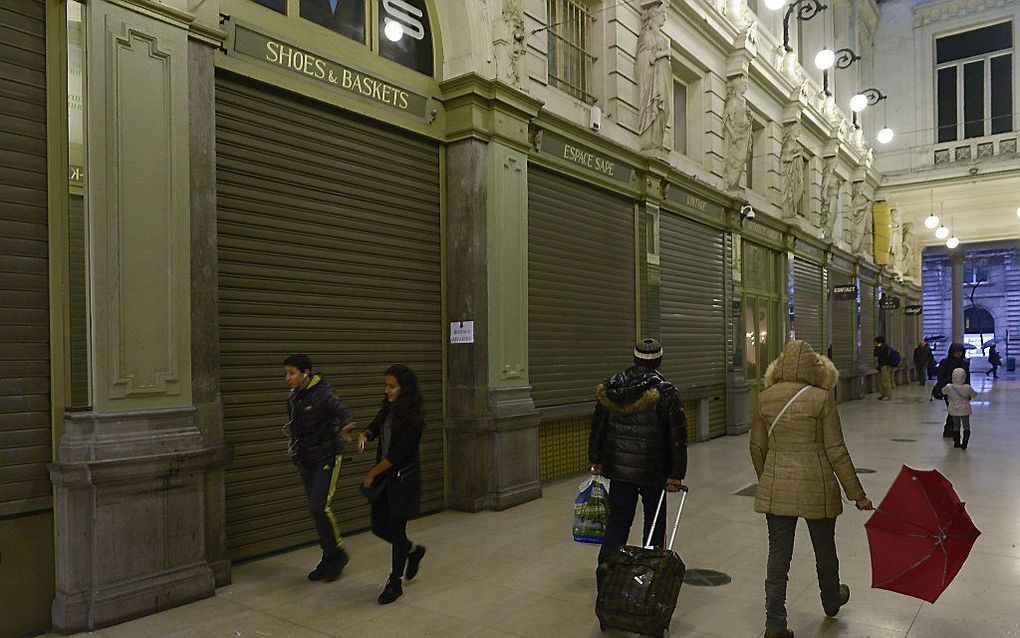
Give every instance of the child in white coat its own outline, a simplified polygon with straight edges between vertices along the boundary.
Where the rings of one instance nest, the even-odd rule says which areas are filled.
[[[952,382],[943,389],[943,394],[948,400],[948,406],[949,414],[952,418],[954,427],[954,447],[966,450],[971,435],[970,418],[972,413],[971,400],[979,395],[967,381],[967,373],[962,367],[953,371]]]

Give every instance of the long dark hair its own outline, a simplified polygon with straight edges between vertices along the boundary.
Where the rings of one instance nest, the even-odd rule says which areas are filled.
[[[415,418],[424,418],[424,401],[417,376],[412,369],[402,364],[390,366],[386,371],[385,375],[394,377],[397,381],[401,388],[401,394],[393,406],[398,413],[405,416]]]

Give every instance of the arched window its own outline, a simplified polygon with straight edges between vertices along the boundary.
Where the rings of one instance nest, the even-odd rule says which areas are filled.
[[[965,309],[964,324],[964,342],[968,347],[967,356],[985,356],[984,344],[995,338],[995,324],[994,317],[987,309],[979,307]]]

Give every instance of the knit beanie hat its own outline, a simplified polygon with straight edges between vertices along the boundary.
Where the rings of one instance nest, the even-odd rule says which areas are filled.
[[[643,340],[637,344],[634,350],[634,361],[636,365],[652,368],[657,368],[661,363],[664,351],[662,345],[655,339],[648,338]]]

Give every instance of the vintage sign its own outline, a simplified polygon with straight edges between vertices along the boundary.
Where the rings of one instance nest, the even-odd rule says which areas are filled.
[[[724,211],[724,207],[717,203],[710,201],[683,188],[670,183],[667,195],[668,200],[679,205],[683,210],[692,211],[709,215],[718,220],[723,218]]]
[[[337,89],[425,119],[427,114],[427,97],[413,92],[347,66],[289,44],[241,25],[235,25],[233,51]]]
[[[894,310],[900,308],[900,297],[894,296],[885,296],[880,301],[880,307],[885,310]]]
[[[593,173],[607,177],[625,183],[630,183],[633,177],[634,171],[632,167],[622,164],[607,156],[548,131],[542,130],[537,133],[536,146],[541,153],[570,163],[581,167]]]
[[[842,300],[853,300],[857,299],[858,293],[858,287],[855,285],[844,285],[842,286],[834,286],[832,289],[832,294],[835,299]]]
[[[923,310],[923,305],[905,305],[904,308],[904,313],[907,315],[921,315]]]
[[[459,321],[450,323],[450,344],[470,344],[474,343],[474,321]]]

